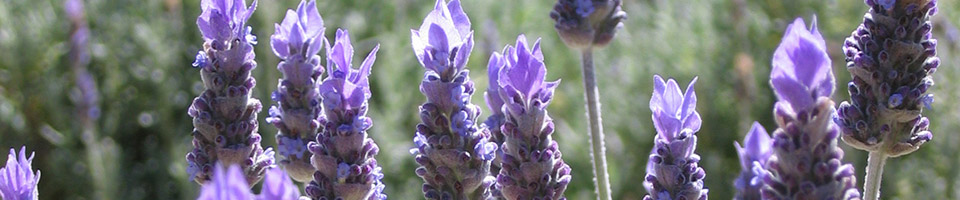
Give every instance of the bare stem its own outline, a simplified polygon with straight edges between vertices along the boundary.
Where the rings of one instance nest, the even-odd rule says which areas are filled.
[[[592,52],[592,48],[587,48],[581,51],[583,77],[585,92],[587,115],[589,122],[589,127],[592,164],[593,164],[597,199],[604,200],[610,200],[611,198],[605,153],[604,137],[602,132],[601,115],[599,96],[594,69]]]
[[[883,168],[888,157],[887,155],[882,152],[869,152],[868,163],[866,170],[864,189],[864,200],[875,200],[879,199],[880,189],[880,185],[882,177]]]

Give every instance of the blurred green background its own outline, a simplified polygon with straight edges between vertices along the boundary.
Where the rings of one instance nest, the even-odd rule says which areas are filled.
[[[194,199],[197,195],[197,185],[187,179],[184,156],[192,147],[190,142],[191,120],[185,113],[190,102],[201,90],[199,72],[189,66],[203,42],[194,21],[199,14],[199,0],[84,0],[91,36],[87,49],[92,61],[86,66],[94,78],[99,95],[100,116],[85,127],[78,101],[81,95],[68,54],[70,25],[61,0],[0,0],[0,150],[26,145],[29,151],[37,151],[33,167],[43,172],[39,187],[41,199]],[[850,78],[844,67],[840,44],[857,26],[867,8],[857,0],[627,0],[623,8],[630,17],[611,45],[596,54],[613,194],[615,199],[641,199],[645,192],[641,185],[654,132],[648,107],[653,73],[676,78],[684,85],[698,75],[699,110],[704,121],[697,150],[707,173],[706,182],[714,199],[729,199],[734,194],[733,181],[741,169],[732,143],[742,140],[752,121],[759,121],[771,131],[775,128],[771,116],[774,97],[768,83],[771,56],[787,24],[799,16],[809,21],[815,13],[833,61],[838,87],[834,100],[848,99],[845,84]],[[373,95],[369,114],[376,122],[370,133],[382,149],[377,159],[384,168],[387,195],[392,199],[421,199],[420,180],[413,172],[416,165],[408,152],[417,120],[417,107],[424,99],[417,89],[423,72],[410,47],[410,29],[418,27],[435,0],[319,0],[318,5],[331,38],[336,27],[350,29],[359,56],[364,55],[377,43],[382,44],[371,80]],[[477,43],[468,64],[478,90],[472,101],[485,109],[480,121],[488,116],[481,92],[487,88],[486,61],[490,53],[514,42],[519,33],[531,39],[542,38],[549,80],[564,79],[549,110],[557,125],[556,139],[573,171],[573,180],[566,193],[569,199],[594,199],[578,55],[565,47],[558,38],[548,15],[555,0],[463,0],[464,8],[472,20]],[[960,197],[960,146],[956,130],[960,130],[960,106],[951,102],[960,98],[960,87],[950,81],[960,78],[957,67],[960,44],[960,3],[941,0],[939,13],[934,19],[939,54],[943,63],[934,77],[938,84],[932,89],[938,100],[924,114],[931,118],[934,139],[914,154],[891,160],[886,167],[882,189],[884,199],[955,199]],[[253,71],[259,83],[253,94],[267,106],[274,104],[269,97],[280,75],[267,38],[273,33],[273,23],[280,22],[286,9],[297,6],[298,0],[263,0],[250,21],[261,42],[256,48],[258,67]],[[842,144],[846,151],[845,161],[855,164],[861,185],[866,154]],[[263,121],[266,111],[259,115],[264,146],[274,146],[276,129]]]

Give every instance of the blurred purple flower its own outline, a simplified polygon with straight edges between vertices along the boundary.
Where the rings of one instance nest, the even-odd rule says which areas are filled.
[[[299,198],[300,194],[298,186],[293,183],[288,177],[287,173],[282,169],[275,167],[267,170],[262,187],[262,191],[257,197],[258,200],[295,200]]]
[[[754,171],[754,165],[761,165],[768,160],[772,153],[772,140],[763,126],[756,122],[754,122],[750,131],[745,137],[743,147],[739,143],[735,143],[735,147],[738,153],[742,169],[739,177],[733,182],[738,191],[734,199],[743,200],[752,200],[761,199],[760,193],[760,189],[763,185],[759,177]]]
[[[251,71],[256,65],[253,47],[256,43],[255,36],[250,34],[251,28],[239,31],[256,7],[256,1],[247,9],[243,0],[204,0],[200,2],[203,10],[197,22],[204,36],[204,49],[198,53],[195,66],[200,67],[200,74],[205,88],[201,95],[195,98],[188,111],[193,120],[194,129],[192,133],[194,150],[188,153],[186,157],[188,164],[187,170],[191,178],[201,184],[209,180],[216,162],[225,165],[239,165],[249,185],[256,184],[262,177],[266,168],[274,164],[274,151],[268,147],[265,151],[260,145],[261,137],[258,131],[257,113],[261,112],[262,106],[259,100],[251,97],[252,90],[257,83],[251,75]]]
[[[673,78],[665,81],[658,75],[654,75],[654,91],[649,104],[657,134],[654,139],[654,146],[647,165],[647,174],[643,183],[648,193],[644,198],[645,200],[682,199],[698,199],[703,200],[707,199],[708,190],[704,185],[705,171],[699,166],[700,156],[694,153],[696,148],[697,138],[696,134],[699,130],[702,122],[699,113],[695,110],[697,99],[694,88],[697,78],[693,79],[688,85],[685,93],[681,91],[677,82]]]
[[[34,200],[38,199],[38,190],[37,185],[39,182],[41,174],[38,169],[35,174],[31,167],[34,156],[33,151],[27,158],[25,147],[21,147],[19,154],[12,147],[4,167],[0,168],[0,199],[11,200]]]
[[[760,195],[765,199],[859,199],[859,193],[855,187],[856,179],[852,165],[842,163],[843,151],[837,145],[839,138],[839,131],[831,119],[835,112],[834,104],[830,97],[834,89],[834,79],[831,69],[830,60],[827,55],[824,41],[814,23],[809,31],[803,20],[798,17],[787,29],[780,45],[776,51],[772,62],[771,83],[778,98],[774,110],[775,119],[779,127],[773,134],[772,148],[773,154],[758,172],[763,184]]]
[[[313,155],[307,149],[307,144],[315,140],[320,126],[319,119],[321,112],[321,97],[317,87],[323,70],[320,56],[316,55],[326,41],[323,35],[325,29],[315,1],[301,1],[296,11],[288,10],[284,19],[280,24],[275,24],[275,32],[271,37],[271,46],[275,55],[282,59],[277,68],[282,75],[278,88],[272,95],[273,99],[278,103],[270,108],[269,115],[266,119],[267,123],[273,124],[278,130],[277,138],[278,144],[277,153],[281,154],[279,163],[297,182],[308,182],[312,180],[315,170],[308,159]]]
[[[203,185],[197,200],[251,200],[255,198],[255,196],[251,191],[245,176],[240,167],[236,165],[230,165],[228,168],[217,164],[213,170],[213,174],[210,181]]]
[[[871,152],[879,152],[891,157],[896,157],[916,151],[923,144],[931,140],[933,136],[929,129],[930,121],[921,114],[924,107],[930,108],[934,95],[926,92],[935,85],[932,75],[940,65],[940,60],[936,55],[937,40],[933,38],[931,17],[937,12],[937,0],[905,1],[881,0],[865,0],[870,9],[859,26],[845,41],[843,47],[847,69],[851,75],[851,81],[847,84],[850,100],[842,102],[839,107],[836,121],[843,133],[843,141],[855,148]]]
[[[352,67],[353,48],[350,42],[349,33],[345,30],[337,30],[334,47],[327,47],[327,70],[329,75],[321,84],[318,91],[322,98],[322,115],[319,121],[322,128],[315,141],[308,144],[308,150],[312,152],[311,162],[316,171],[313,175],[313,180],[306,187],[306,194],[315,199],[365,199],[374,200],[387,199],[383,191],[385,186],[381,180],[384,175],[375,158],[379,151],[378,145],[368,136],[367,130],[373,125],[372,119],[366,116],[368,101],[371,96],[368,79],[380,45],[375,46],[357,70]]]
[[[496,186],[501,196],[509,200],[520,199],[564,199],[563,194],[571,179],[571,168],[562,160],[558,145],[551,137],[554,130],[554,123],[547,113],[546,107],[549,105],[559,81],[545,82],[546,68],[543,62],[539,39],[529,48],[525,35],[519,35],[515,48],[509,45],[504,49],[502,60],[493,62],[503,63],[499,66],[491,64],[499,69],[498,74],[495,78],[498,84],[496,87],[501,101],[506,103],[501,107],[506,116],[503,125],[498,127],[504,135],[505,140],[502,146],[502,168],[497,178]],[[485,148],[495,150],[495,146]],[[501,57],[495,54],[493,58]]]
[[[427,102],[420,106],[420,115],[421,123],[417,125],[417,133],[413,140],[416,147],[410,150],[419,166],[415,173],[425,181],[423,187],[424,197],[428,199],[485,199],[491,196],[490,188],[496,180],[489,173],[496,148],[495,143],[490,142],[490,131],[486,129],[479,129],[476,121],[481,109],[469,101],[474,91],[473,83],[469,78],[469,71],[465,66],[473,46],[473,38],[469,19],[463,11],[458,0],[451,1],[448,6],[445,0],[437,0],[433,11],[428,14],[420,28],[412,31],[412,47],[419,61],[427,70],[420,85],[420,90],[426,97]]]

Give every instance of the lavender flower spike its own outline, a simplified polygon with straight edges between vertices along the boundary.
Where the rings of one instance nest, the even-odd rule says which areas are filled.
[[[277,68],[283,76],[279,81],[278,89],[271,95],[278,104],[271,107],[267,119],[267,123],[273,124],[279,131],[276,137],[278,144],[277,152],[281,159],[279,163],[296,181],[305,183],[312,180],[315,170],[309,160],[312,155],[307,149],[307,144],[315,140],[320,126],[319,119],[321,112],[321,97],[317,87],[323,70],[320,57],[316,55],[321,49],[326,41],[323,35],[325,29],[315,1],[301,1],[296,11],[288,10],[284,19],[280,24],[276,24],[275,34],[271,36],[271,44],[274,54],[282,59]]]
[[[193,66],[199,68],[204,87],[202,94],[194,99],[187,113],[193,118],[194,129],[192,133],[194,150],[186,155],[188,165],[187,170],[191,178],[201,184],[210,180],[214,166],[218,163],[225,165],[239,165],[250,185],[256,184],[262,177],[266,168],[274,163],[274,151],[268,147],[265,151],[260,145],[261,137],[258,131],[257,113],[261,112],[262,106],[259,100],[251,97],[251,93],[256,81],[250,74],[256,65],[253,47],[256,43],[256,36],[251,34],[251,28],[245,24],[256,7],[256,0],[248,8],[243,0],[203,0],[201,3],[202,13],[196,21],[205,41],[203,50],[198,53]]]
[[[35,174],[31,166],[34,155],[32,151],[28,159],[25,147],[22,147],[19,153],[19,155],[12,147],[8,155],[5,167],[0,168],[0,199],[11,200],[34,200],[38,199],[38,191],[37,187],[41,174],[38,169]]]
[[[831,61],[827,54],[825,43],[814,22],[811,29],[807,29],[803,20],[798,17],[787,29],[780,45],[774,54],[772,63],[771,84],[778,99],[774,109],[775,120],[780,127],[773,132],[773,153],[758,174],[764,185],[760,192],[763,199],[859,199],[859,193],[855,188],[856,179],[852,165],[842,163],[843,151],[838,146],[839,130],[832,120],[835,112],[834,103],[830,98],[834,90],[834,78],[831,68]]]
[[[923,144],[933,138],[929,128],[929,120],[920,114],[924,106],[929,107],[934,95],[926,93],[934,84],[932,76],[941,62],[936,55],[937,40],[932,38],[932,23],[930,19],[937,11],[936,0],[865,0],[870,10],[865,16],[863,22],[844,43],[843,47],[846,57],[847,68],[853,79],[848,85],[851,101],[843,101],[838,109],[837,123],[841,126],[844,141],[856,148],[871,152],[881,152],[892,158],[914,152]]]
[[[504,101],[500,99],[499,86],[499,72],[506,64],[501,54],[493,51],[488,62],[488,69],[489,85],[484,94],[485,101],[492,113],[484,122],[481,129],[485,129],[490,131],[490,141],[494,143],[497,146],[501,146],[505,140],[505,136],[501,133],[500,128],[505,122],[505,114],[501,109],[504,104]],[[499,174],[501,164],[502,156],[496,156],[491,165],[490,174]],[[496,151],[496,155],[502,155],[502,148],[498,148]]]
[[[757,172],[753,170],[756,166],[762,168],[762,164],[766,162],[772,153],[772,139],[761,124],[754,122],[750,131],[745,137],[743,146],[737,143],[735,145],[741,163],[742,169],[739,177],[735,180],[734,184],[738,191],[734,199],[741,200],[756,200],[761,199],[760,192],[760,188],[763,186],[761,180],[757,177]]]
[[[503,67],[498,71],[497,88],[499,97],[505,104],[500,108],[505,114],[505,121],[500,128],[505,138],[502,148],[502,168],[497,178],[496,188],[500,190],[502,196],[509,200],[522,199],[564,199],[563,194],[571,179],[571,169],[562,159],[558,144],[551,137],[555,125],[546,110],[560,81],[545,82],[546,67],[543,62],[539,38],[530,49],[524,35],[519,35],[515,48],[508,45],[503,51]]]
[[[931,140],[933,136],[929,129],[930,121],[921,114],[924,106],[929,108],[934,99],[932,94],[926,93],[934,84],[932,76],[941,62],[936,55],[937,40],[932,38],[933,24],[930,19],[937,12],[937,0],[864,0],[870,10],[865,16],[862,23],[843,44],[847,67],[853,79],[847,86],[851,99],[840,104],[836,121],[843,133],[843,141],[856,148],[870,152],[865,178],[864,195],[867,199],[878,199],[880,183],[886,158],[902,156],[918,150],[922,144]]]
[[[217,164],[214,168],[210,181],[202,186],[198,200],[252,200],[255,196],[251,191],[248,182],[246,181],[246,177],[238,165],[231,165],[227,167]]]
[[[465,67],[474,43],[469,19],[463,11],[458,0],[451,1],[449,5],[443,0],[437,0],[434,10],[428,14],[420,28],[412,31],[412,47],[419,61],[427,70],[420,85],[420,90],[426,97],[427,102],[420,106],[421,123],[417,125],[417,133],[414,140],[416,147],[410,150],[420,167],[416,168],[416,174],[424,180],[423,190],[425,199],[488,199],[492,193],[490,189],[496,179],[489,174],[491,163],[495,156],[496,144],[490,141],[490,132],[486,129],[479,129],[476,121],[481,109],[476,105],[470,103],[470,98],[474,92],[473,82],[469,78],[469,71]]]
[[[621,8],[622,0],[558,0],[549,16],[556,22],[555,27],[560,37],[568,47],[575,49],[588,49],[594,47],[601,47],[610,43],[615,35],[617,30],[623,26],[622,21],[626,20],[627,14]]]
[[[695,110],[697,100],[694,88],[697,78],[693,79],[688,85],[685,94],[681,91],[677,82],[672,79],[665,81],[658,75],[654,75],[654,92],[650,101],[649,106],[652,112],[652,117],[657,133],[654,140],[654,146],[647,165],[647,174],[643,183],[648,193],[644,198],[645,200],[694,199],[703,200],[707,199],[708,190],[704,185],[705,172],[698,164],[700,156],[695,153],[697,139],[696,134],[701,126],[701,119],[699,113]]]
[[[306,192],[312,199],[365,199],[374,200],[387,199],[383,193],[384,185],[381,181],[383,173],[375,158],[380,150],[372,139],[368,137],[367,131],[374,123],[366,114],[368,107],[368,100],[371,96],[368,78],[378,50],[379,44],[373,49],[357,70],[352,68],[353,47],[350,42],[349,33],[345,30],[337,30],[335,43],[332,48],[327,45],[327,70],[329,75],[320,85],[319,92],[323,99],[323,114],[319,121],[322,128],[315,141],[308,144],[308,150],[312,152],[311,162],[316,171],[311,182],[306,186]]]

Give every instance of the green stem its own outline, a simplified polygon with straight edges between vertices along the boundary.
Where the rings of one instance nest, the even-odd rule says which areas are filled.
[[[869,152],[868,163],[866,170],[864,189],[864,200],[874,200],[879,199],[880,189],[880,185],[882,177],[883,168],[888,157],[887,155],[881,152]]]
[[[602,131],[601,114],[598,89],[595,75],[593,62],[592,49],[588,48],[581,51],[583,76],[587,111],[587,116],[589,120],[589,127],[592,164],[593,164],[597,199],[604,200],[610,200],[611,198],[605,153],[604,137]]]

